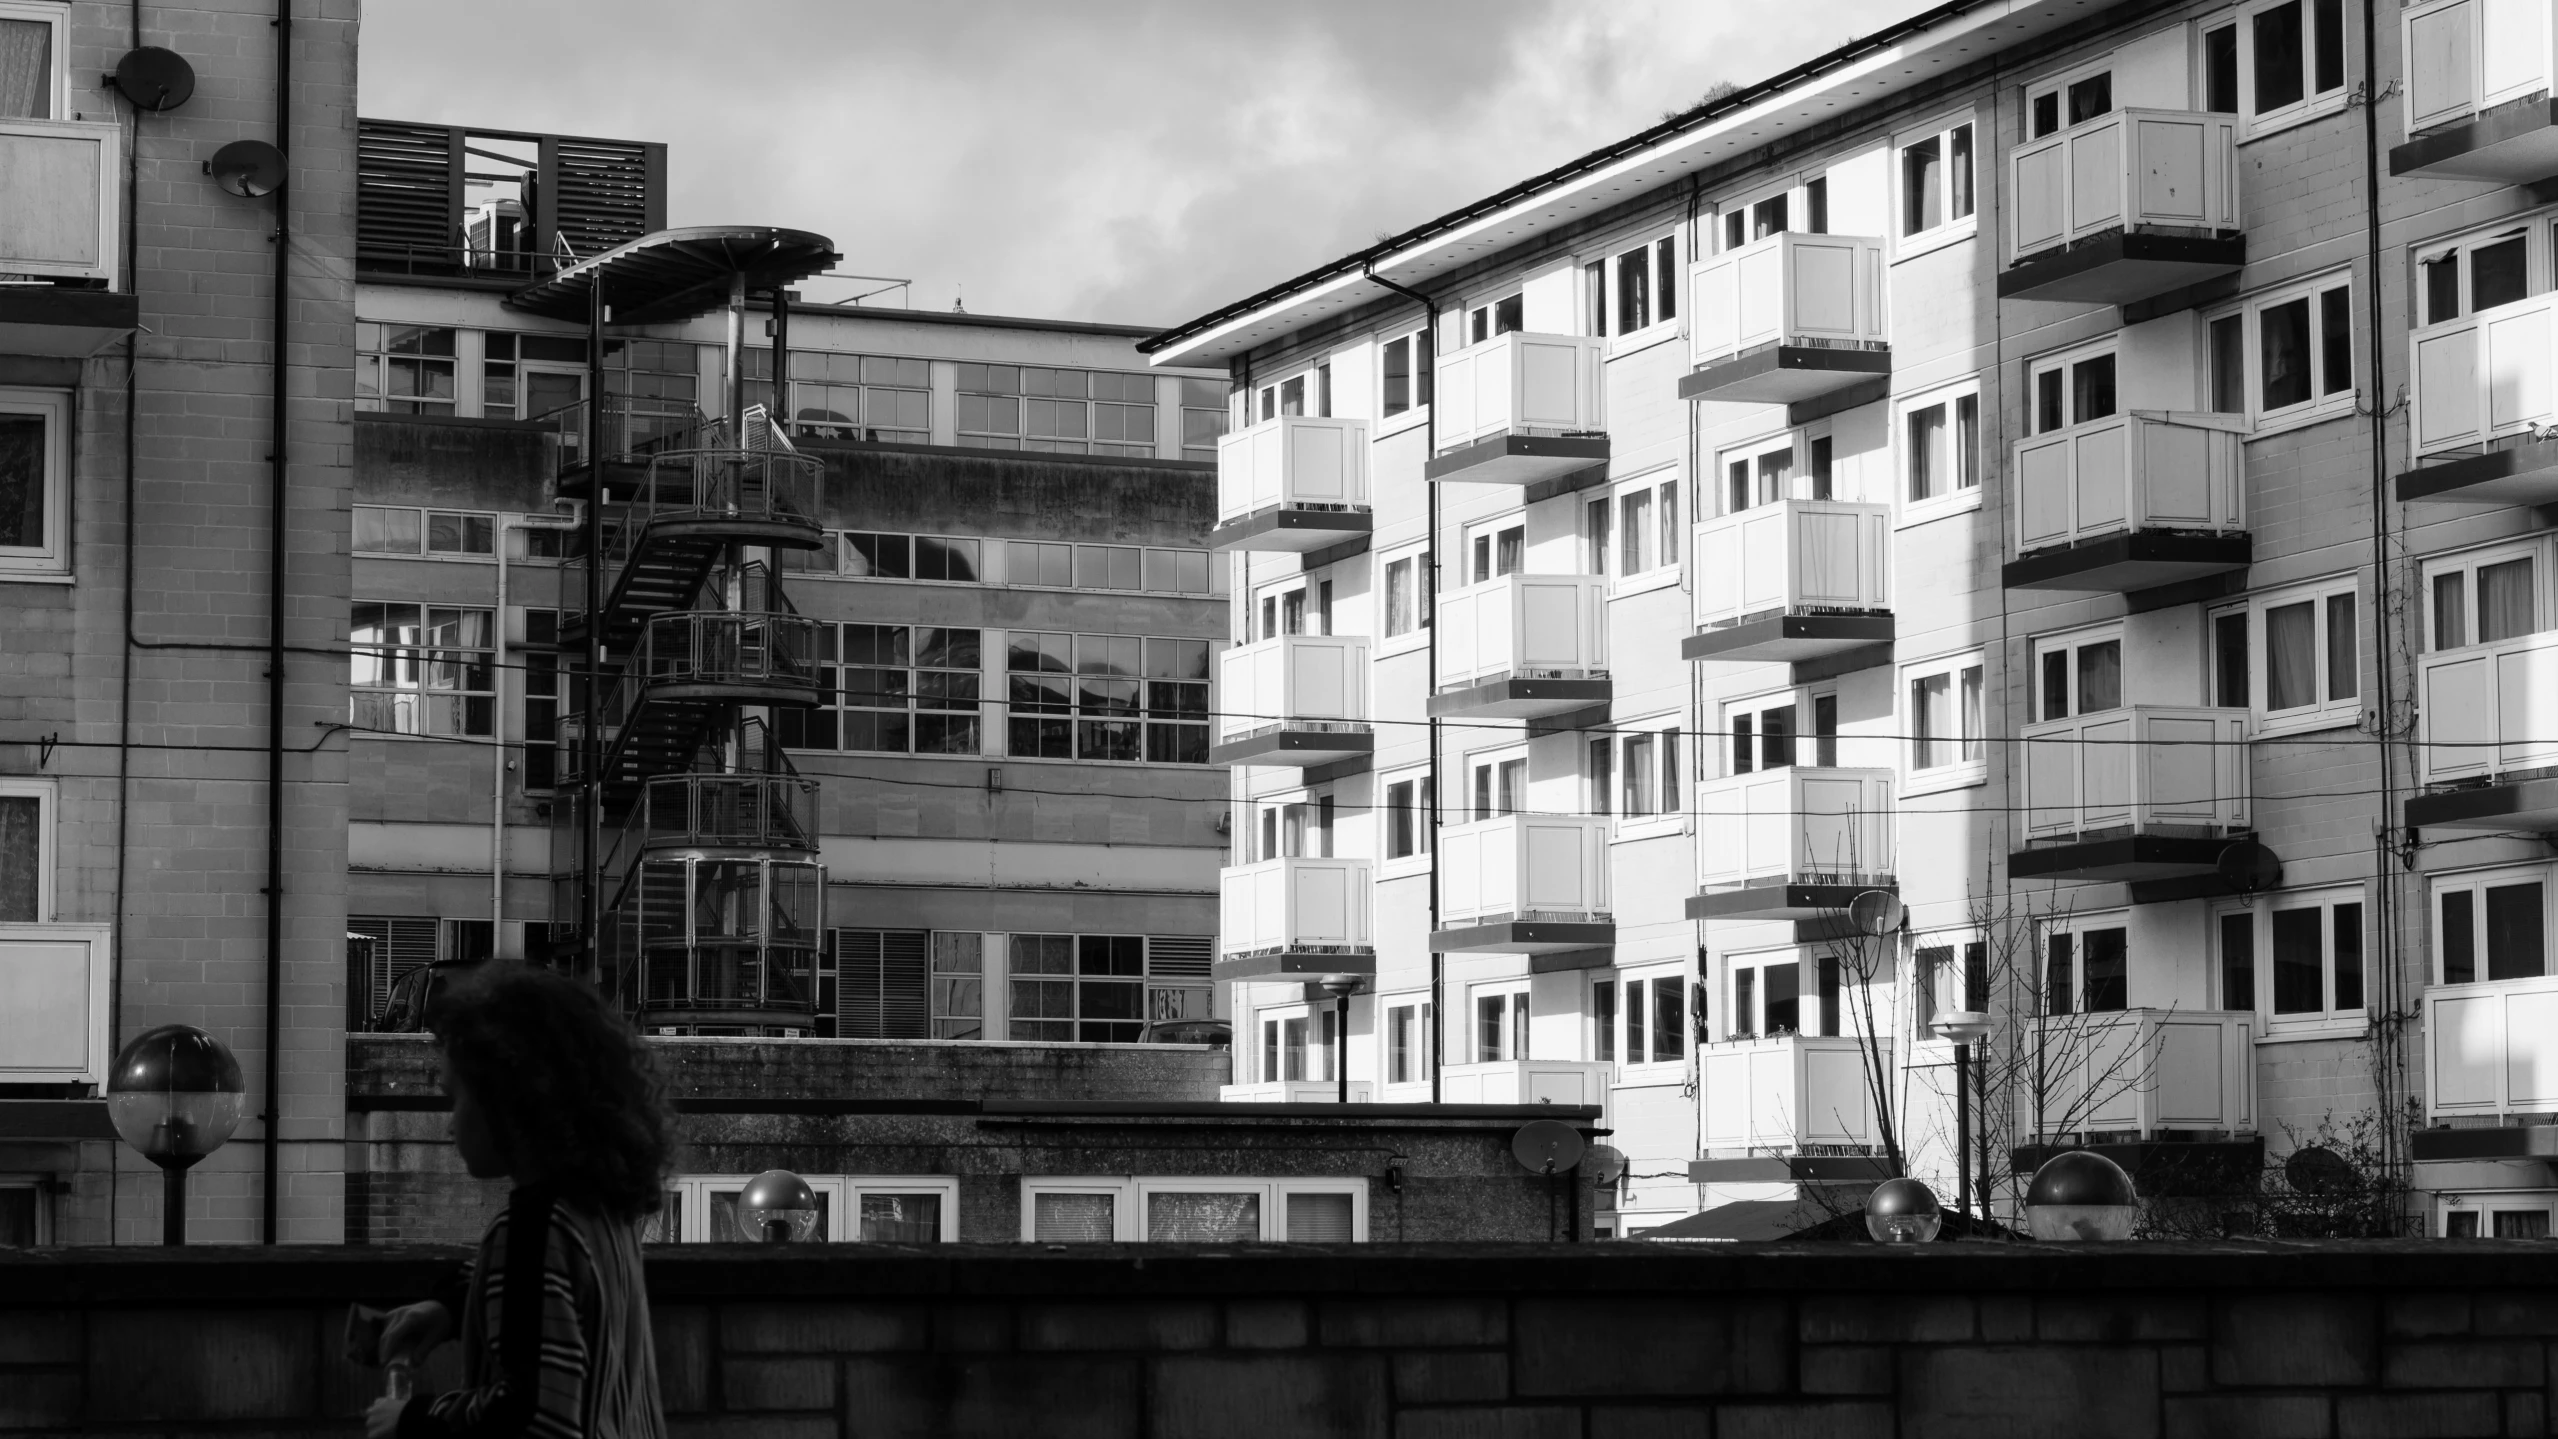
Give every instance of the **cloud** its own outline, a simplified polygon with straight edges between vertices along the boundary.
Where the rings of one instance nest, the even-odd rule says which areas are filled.
[[[1266,5],[1137,0],[911,5],[780,0],[707,6],[664,0],[371,0],[365,10],[359,108],[387,118],[660,140],[670,144],[671,221],[787,224],[831,235],[852,272],[912,278],[914,305],[1060,318],[1168,325],[1247,294],[1639,129],[1723,80],[1754,81],[1900,15],[1909,4],[1859,0],[1785,9],[1683,0],[1449,0],[1398,4],[1328,0]],[[809,293],[832,299],[868,286],[820,280]]]

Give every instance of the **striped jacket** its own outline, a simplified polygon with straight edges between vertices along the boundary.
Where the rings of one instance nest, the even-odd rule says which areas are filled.
[[[506,1208],[489,1226],[476,1257],[435,1297],[461,1318],[466,1387],[433,1396],[419,1395],[403,1409],[396,1433],[403,1439],[496,1439],[500,1436],[545,1436],[549,1439],[664,1439],[637,1225],[598,1216],[544,1185],[515,1188]]]

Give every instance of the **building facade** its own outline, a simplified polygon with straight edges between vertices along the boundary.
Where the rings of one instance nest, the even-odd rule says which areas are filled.
[[[1890,1167],[2013,1203],[2016,1152],[2080,1142],[2237,1175],[2311,1147],[2411,1183],[2414,1221],[2438,1234],[2547,1232],[2545,1037],[2529,1018],[2551,974],[2535,648],[2552,618],[2535,445],[2549,414],[2546,345],[2549,8],[2265,1],[2107,6],[1949,4],[1149,340],[1159,363],[1229,367],[1235,428],[1221,450],[1220,531],[1238,603],[1218,708],[1237,812],[1219,951],[1237,1022],[1238,1098],[1329,1080],[1338,1055],[1376,1098],[1532,1097],[1602,1104],[1630,1161],[1619,1226],[1864,1178]],[[1340,1046],[1317,975],[1361,975]]]

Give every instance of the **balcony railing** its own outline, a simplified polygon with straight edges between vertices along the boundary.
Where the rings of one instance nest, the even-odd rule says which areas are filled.
[[[0,923],[0,973],[6,973],[6,1003],[0,1003],[0,1083],[104,1084],[114,1064],[110,1030],[111,936],[109,926],[66,923]]]
[[[2017,732],[2026,749],[2026,838],[2064,838],[2102,831],[2137,833],[2233,833],[2249,826],[2246,781],[2246,710],[2185,705],[2128,705],[2124,708],[2029,724]]]
[[[1590,434],[1604,429],[1602,372],[1606,342],[1601,338],[1510,332],[1438,358],[1433,403],[1437,427],[1436,442],[1442,453],[1503,434]]]
[[[1603,818],[1513,815],[1448,826],[1442,830],[1439,866],[1443,926],[1542,921],[1585,922],[1610,918],[1608,849],[1609,821]]]
[[[2422,995],[2427,1048],[2426,1098],[2429,1120],[2558,1112],[2558,977],[2539,977],[2433,987]]]
[[[1598,678],[1606,675],[1606,581],[1604,577],[1512,574],[1442,596],[1433,619],[1438,631],[1438,684],[1443,690],[1502,678]]]
[[[723,611],[682,611],[652,615],[632,660],[606,699],[603,721],[609,727],[624,724],[648,692],[669,687],[805,692],[813,703],[816,685],[816,622],[798,615]]]
[[[2410,332],[2412,443],[2418,459],[2478,450],[2500,440],[2528,435],[2558,420],[2558,291],[2496,306]]]
[[[1369,509],[1367,421],[1356,419],[1282,415],[1222,436],[1218,442],[1219,522],[1226,525],[1271,509],[1362,511]]]
[[[2419,781],[2428,784],[2480,779],[2558,765],[2558,632],[2543,632],[2498,642],[2426,654],[2419,657]]]
[[[815,848],[815,782],[790,774],[679,774],[651,777],[645,789],[645,836],[648,847]]]
[[[1779,884],[1859,886],[1889,884],[1895,871],[1893,844],[1893,773],[1890,769],[1795,766],[1701,781],[1698,787],[1698,858],[1700,887]]]
[[[726,436],[725,421],[705,415],[687,401],[607,395],[604,403],[603,440],[606,459],[619,459],[717,446]],[[588,401],[580,400],[533,417],[533,421],[556,433],[560,444],[560,465],[564,471],[583,464],[590,426]]]
[[[1890,509],[1887,505],[1789,499],[1702,521],[1694,527],[1694,619],[1699,628],[1733,624],[1760,615],[1883,611],[1889,608]]]
[[[2558,72],[2558,33],[2548,6],[2538,0],[2427,0],[2406,6],[2401,13],[2405,84],[2404,116],[2407,136],[2474,119],[2499,105],[2553,92],[2552,79]]]
[[[1232,743],[1263,734],[1286,730],[1368,734],[1367,697],[1368,646],[1365,638],[1338,636],[1282,636],[1224,650],[1219,657],[1220,744]]]
[[[2161,1130],[2245,1132],[2254,1129],[2254,1014],[2228,1011],[2135,1009],[2039,1019],[2017,1064],[2023,1081],[2016,1085],[2018,1133],[2047,1143],[2067,1134],[2155,1135]]]
[[[2131,414],[2117,415],[2017,441],[2014,449],[2017,498],[2016,548],[2023,553],[2129,531],[2160,529],[2188,532],[2238,533],[2246,528],[2240,434],[2229,431]]]
[[[1595,1106],[1603,1109],[1601,1124],[1610,1122],[1612,1072],[1616,1066],[1605,1061],[1517,1060],[1448,1064],[1441,1072],[1442,1102],[1513,1105],[1548,1104],[1563,1106]]]
[[[2129,706],[2023,726],[2028,839],[2058,839],[2098,832],[2217,834],[2244,830],[2250,823],[2247,764],[2248,711],[2238,708]]]
[[[1225,956],[1286,953],[1364,953],[1370,949],[1370,862],[1360,858],[1283,858],[1221,869],[1219,953]]]
[[[0,176],[5,176],[6,203],[0,203],[0,273],[105,281],[112,290],[120,283],[121,128],[116,123],[7,118],[0,120]]]
[[[762,858],[689,858],[643,860],[607,923],[608,955],[619,972],[635,973],[642,1011],[807,1011],[813,1009],[814,958],[822,943],[825,870],[816,862]]]
[[[2018,146],[2011,156],[2012,223],[2010,253],[2012,261],[2109,231],[2149,228],[2210,234],[2240,227],[2235,158],[2237,116],[2197,112],[2123,108]]]
[[[1704,365],[1766,344],[1869,349],[1885,343],[1884,241],[1874,237],[1805,234],[1787,231],[1697,262],[1691,269],[1692,308],[1690,322],[1693,364]]]
[[[1879,1151],[1881,1142],[1867,1080],[1863,1041],[1853,1036],[1795,1035],[1735,1039],[1702,1046],[1699,1051],[1702,1119],[1701,1147],[1709,1151],[1747,1151],[1759,1154],[1794,1155],[1816,1146],[1837,1146]],[[1883,1045],[1883,1063],[1889,1072],[1892,1047]]]

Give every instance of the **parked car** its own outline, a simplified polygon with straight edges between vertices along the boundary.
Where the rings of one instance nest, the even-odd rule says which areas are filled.
[[[1140,1043],[1158,1043],[1203,1044],[1218,1048],[1231,1047],[1232,1027],[1229,1021],[1215,1019],[1190,1018],[1150,1022],[1140,1034]]]

